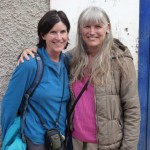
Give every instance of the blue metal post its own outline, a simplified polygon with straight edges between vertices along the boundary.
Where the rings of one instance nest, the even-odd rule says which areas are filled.
[[[147,150],[150,150],[150,68],[149,70],[149,88],[148,93],[149,91],[148,102],[148,112],[147,110],[148,114],[147,125]],[[150,9],[149,11],[148,19],[149,18],[148,20],[149,28],[148,27],[149,31],[148,34],[149,32],[149,52],[150,50]],[[150,6],[150,3],[149,4]]]
[[[140,19],[139,42],[139,63],[138,70],[139,92],[141,108],[141,122],[140,137],[138,149],[141,150],[150,150],[150,77],[149,79],[150,75],[150,10],[149,8],[150,4],[150,0],[140,0]]]

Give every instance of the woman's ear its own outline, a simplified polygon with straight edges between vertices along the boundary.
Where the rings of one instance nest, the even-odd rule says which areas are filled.
[[[40,33],[41,38],[44,40],[45,40],[45,35],[42,33]]]
[[[109,33],[111,29],[111,24],[109,23],[108,22],[107,31],[105,32]]]

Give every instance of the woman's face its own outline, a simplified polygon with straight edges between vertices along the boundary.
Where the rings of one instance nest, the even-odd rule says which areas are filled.
[[[101,25],[101,27],[98,23],[95,23],[91,24],[87,24],[82,28],[80,30],[82,38],[85,43],[87,47],[87,48],[91,49],[95,49],[100,48],[106,36],[106,33],[109,29],[109,25],[105,26],[107,25]]]
[[[65,24],[61,22],[57,22],[59,23],[56,23],[53,27],[47,34],[42,37],[46,42],[46,49],[48,52],[52,52],[59,53],[64,49],[68,41],[68,35],[67,28]]]

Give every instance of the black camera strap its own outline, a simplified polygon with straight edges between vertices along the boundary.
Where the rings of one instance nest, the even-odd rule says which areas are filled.
[[[70,132],[69,127],[70,123],[69,120],[71,115],[74,110],[75,107],[82,95],[84,93],[88,86],[90,79],[90,77],[84,85],[82,89],[75,100],[75,101],[72,106],[68,114],[66,122],[67,123],[67,127],[68,127],[66,131],[66,139],[65,143],[66,149],[73,149],[72,144],[68,144],[66,143],[71,143],[72,142],[71,138],[72,139],[70,136]]]
[[[69,119],[77,103],[81,97],[85,90],[86,90],[90,80],[90,78],[89,78],[83,87],[81,91],[78,95],[76,99],[75,100],[75,101],[70,110],[68,114],[68,117],[67,118]]]
[[[55,123],[55,127],[56,129],[59,123],[59,119],[61,111],[63,98],[64,96],[65,82],[65,77],[63,77],[63,87],[62,92],[61,101],[60,108],[59,109],[57,118]],[[46,125],[39,114],[37,110],[33,107],[31,103],[29,103],[29,104],[34,112],[35,112],[39,119],[43,127],[47,130],[49,130],[46,126]]]

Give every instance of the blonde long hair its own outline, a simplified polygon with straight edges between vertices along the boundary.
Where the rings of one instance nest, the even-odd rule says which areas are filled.
[[[89,7],[82,12],[78,20],[77,32],[76,47],[74,48],[74,52],[71,64],[70,78],[71,84],[75,81],[77,80],[81,80],[84,76],[83,71],[84,73],[84,69],[88,66],[88,54],[86,45],[80,35],[80,29],[85,25],[88,23],[97,22],[101,25],[103,22],[103,25],[107,25],[110,24],[110,20],[108,16],[104,10],[98,7]],[[111,58],[111,52],[110,52],[113,46],[113,38],[111,30],[111,28],[108,34],[107,34],[100,50],[99,51],[96,55],[94,61],[92,65],[91,76],[91,81],[95,84],[103,84],[107,83],[107,78],[110,73],[111,61],[110,56]]]

